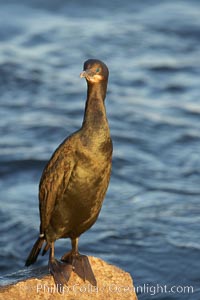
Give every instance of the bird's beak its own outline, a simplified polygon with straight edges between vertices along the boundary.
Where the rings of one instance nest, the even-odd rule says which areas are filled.
[[[103,77],[100,75],[95,74],[92,70],[88,69],[86,70],[82,72],[81,71],[80,77],[82,78],[86,78],[87,81],[92,83],[96,83],[100,81],[101,80],[103,80]]]
[[[81,78],[85,78],[89,80],[91,78],[95,75],[94,74],[90,69],[88,69],[86,70],[82,72],[81,72],[80,76]]]
[[[85,78],[86,76],[86,71],[84,71],[80,73],[80,78]]]

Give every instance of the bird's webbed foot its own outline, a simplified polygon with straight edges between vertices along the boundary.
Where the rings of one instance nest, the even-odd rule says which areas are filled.
[[[58,260],[54,259],[49,261],[49,269],[51,274],[52,274],[56,285],[62,288],[65,285],[67,285],[67,283],[69,280],[72,270],[72,265],[60,262]]]
[[[88,257],[77,252],[72,251],[62,256],[61,260],[66,263],[71,265],[72,267],[72,269],[81,279],[89,281],[93,286],[95,286],[97,285],[97,281],[96,280],[89,261]]]
[[[51,247],[50,252],[49,263],[48,265],[50,273],[53,275],[54,281],[57,287],[58,287],[58,290],[61,294],[61,290],[62,290],[64,285],[67,285],[68,282],[72,271],[72,265],[70,264],[60,262],[54,258],[54,246]]]

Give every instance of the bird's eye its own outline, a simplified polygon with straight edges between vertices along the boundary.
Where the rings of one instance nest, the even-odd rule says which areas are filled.
[[[100,70],[100,68],[97,68],[96,70],[97,74]]]

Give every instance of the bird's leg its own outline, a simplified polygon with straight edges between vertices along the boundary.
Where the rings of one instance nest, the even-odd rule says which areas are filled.
[[[88,257],[84,255],[81,255],[78,251],[78,238],[76,238],[71,240],[72,246],[72,250],[64,255],[62,256],[61,260],[68,263],[72,265],[73,271],[81,278],[85,281],[86,280],[88,280],[92,285],[96,286],[97,284],[94,274],[90,265],[90,263]]]
[[[54,242],[52,242],[50,248],[49,261],[49,265],[48,263],[50,273],[53,275],[54,280],[59,292],[62,293],[63,287],[68,281],[70,277],[72,269],[72,267],[70,264],[66,264],[62,263],[55,259],[54,254]]]

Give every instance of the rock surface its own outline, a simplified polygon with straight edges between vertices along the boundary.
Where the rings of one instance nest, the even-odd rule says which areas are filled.
[[[52,276],[49,275],[47,267],[45,267],[34,269],[29,268],[7,276],[4,279],[4,285],[0,291],[0,299],[6,299],[10,300],[17,299],[25,300],[38,299],[56,299],[82,300],[87,299],[111,300],[115,299],[117,300],[124,299],[137,300],[131,276],[122,270],[112,265],[110,265],[100,259],[92,257],[88,257],[97,280],[97,287],[92,286],[89,282],[83,282],[73,271],[68,284],[63,289],[59,286],[55,286]]]

